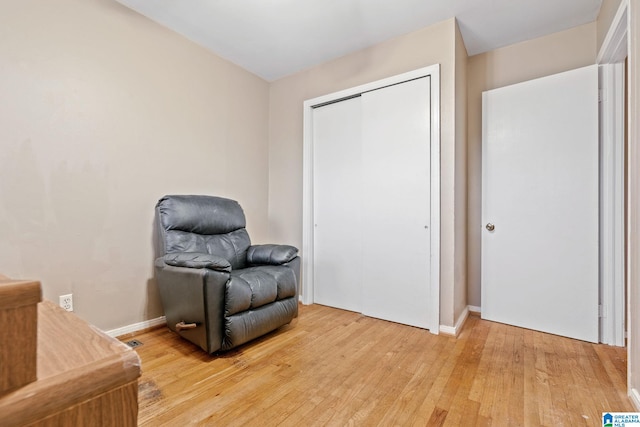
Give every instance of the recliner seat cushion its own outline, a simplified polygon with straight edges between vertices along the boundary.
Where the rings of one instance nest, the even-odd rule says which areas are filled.
[[[281,299],[296,296],[296,278],[292,269],[284,266],[259,266],[231,271],[231,277],[226,287],[225,306],[225,317],[244,311],[257,308]]]
[[[231,272],[231,264],[224,258],[206,253],[183,252],[181,253],[173,253],[165,255],[163,259],[167,265],[178,267],[197,268],[205,268],[218,271]]]

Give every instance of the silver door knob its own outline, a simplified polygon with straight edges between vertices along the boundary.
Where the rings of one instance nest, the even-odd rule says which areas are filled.
[[[495,225],[491,223],[487,223],[486,225],[486,229],[489,231],[494,231],[495,227]]]

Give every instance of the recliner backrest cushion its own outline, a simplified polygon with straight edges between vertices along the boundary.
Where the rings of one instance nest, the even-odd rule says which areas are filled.
[[[175,195],[162,197],[157,205],[158,220],[164,247],[164,253],[187,252],[200,252],[220,256],[228,260],[234,269],[244,268],[246,264],[246,254],[251,242],[245,228],[246,220],[242,209],[236,201],[212,196]]]

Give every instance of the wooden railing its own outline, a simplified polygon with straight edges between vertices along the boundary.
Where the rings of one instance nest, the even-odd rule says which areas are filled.
[[[0,395],[25,385],[36,380],[37,376],[36,356],[37,338],[37,305],[41,300],[41,287],[39,282],[31,281],[13,281],[3,276],[0,279]]]
[[[81,425],[102,426],[136,426],[138,410],[138,378],[140,374],[140,359],[132,349],[47,300],[41,301],[41,287],[38,281],[15,281],[0,275],[0,426],[77,426]]]

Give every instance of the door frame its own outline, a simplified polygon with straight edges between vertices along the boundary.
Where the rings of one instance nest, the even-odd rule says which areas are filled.
[[[433,65],[369,83],[304,101],[303,106],[303,229],[302,256],[302,279],[301,300],[304,305],[314,304],[314,198],[313,187],[314,183],[313,156],[313,108],[353,97],[365,92],[423,77],[429,76],[431,87],[431,141],[430,145],[431,183],[431,194],[430,203],[431,217],[429,226],[431,231],[430,248],[430,297],[429,330],[436,335],[439,331],[440,291],[440,64]]]
[[[628,0],[623,0],[606,35],[596,61],[599,67],[600,109],[600,300],[600,342],[611,345],[625,346],[625,189],[624,176],[625,154],[625,78],[624,61],[628,54]]]

